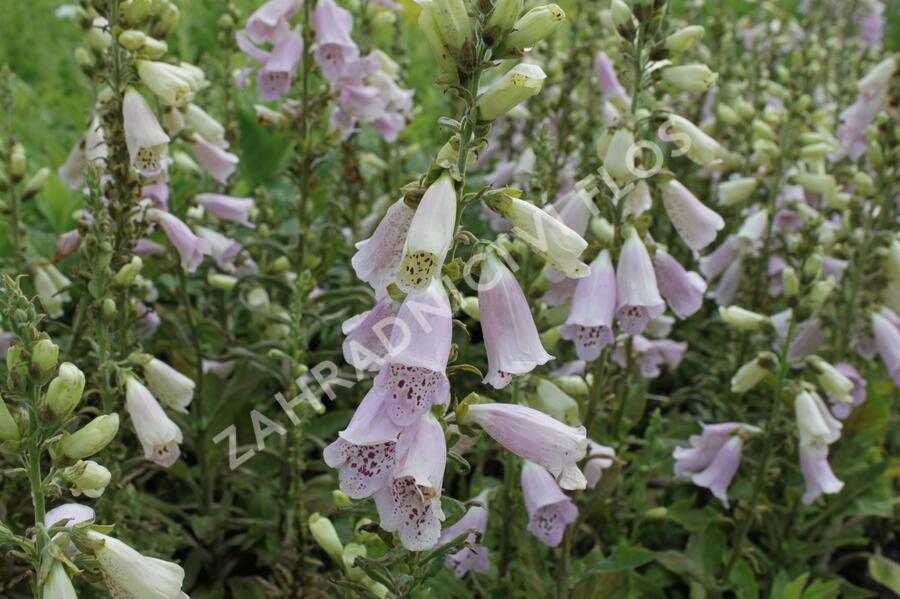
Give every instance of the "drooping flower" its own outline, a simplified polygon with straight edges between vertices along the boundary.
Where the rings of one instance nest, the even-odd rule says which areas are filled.
[[[616,275],[612,265],[609,251],[604,249],[590,265],[590,276],[578,280],[572,299],[571,307],[566,322],[560,329],[560,336],[575,343],[577,355],[583,360],[592,361],[597,359],[603,349],[614,342],[613,321],[617,305]]]
[[[800,464],[806,487],[802,500],[804,504],[809,505],[822,494],[835,494],[840,492],[845,484],[835,476],[828,461],[828,445],[815,445],[807,446],[801,445],[799,452]]]
[[[122,107],[125,138],[132,166],[143,176],[150,178],[161,174],[163,166],[168,154],[168,144],[170,140],[159,124],[152,110],[142,95],[133,88],[129,87],[125,93]]]
[[[237,156],[209,142],[200,136],[195,135],[193,141],[192,148],[195,156],[207,171],[213,179],[220,183],[225,184],[230,176],[234,172],[239,161]]]
[[[602,478],[603,471],[613,466],[616,454],[613,448],[596,443],[592,440],[588,439],[588,443],[587,460],[584,466],[584,473],[587,480],[587,488],[593,489]]]
[[[513,274],[490,251],[484,257],[478,288],[479,307],[486,351],[488,355],[488,374],[483,381],[500,390],[511,382],[512,376],[525,374],[554,358],[543,349],[527,300]]]
[[[412,218],[406,240],[398,278],[399,283],[409,289],[421,289],[426,287],[440,270],[453,239],[457,205],[457,198],[452,179],[448,173],[443,173],[427,190],[420,201]]]
[[[44,310],[50,318],[60,318],[64,312],[63,305],[72,298],[67,291],[72,282],[59,271],[57,267],[48,263],[41,263],[33,266],[34,286]]]
[[[608,101],[617,100],[621,101],[625,105],[630,104],[630,99],[625,90],[619,82],[615,70],[614,65],[605,52],[600,52],[596,57],[594,64],[594,70],[599,85],[604,95],[604,99]]]
[[[54,561],[45,580],[41,589],[42,595],[49,598],[58,599],[77,599],[77,595],[63,563],[60,561]]]
[[[454,571],[457,578],[463,578],[469,571],[484,572],[489,571],[489,550],[484,544],[477,543],[475,533],[469,533],[466,538],[465,546],[445,558],[445,565]],[[470,531],[477,531],[483,535],[487,529],[488,511],[486,505],[487,493],[483,492],[473,500],[485,505],[473,505],[466,512],[455,524],[443,530],[438,542],[438,547],[448,544],[460,536]]]
[[[397,441],[402,429],[391,421],[384,409],[386,396],[382,388],[376,384],[365,396],[345,429],[339,433],[339,438],[325,448],[323,455],[326,463],[329,467],[339,469],[340,490],[350,498],[359,499],[369,497],[384,485],[394,470],[397,453]]]
[[[361,314],[353,316],[342,324],[342,331],[345,336],[342,348],[345,361],[360,370],[380,370],[391,347],[391,335],[401,304],[393,300],[389,295],[385,295],[375,305],[372,309]]]
[[[887,308],[883,308],[881,313],[872,313],[871,320],[873,333],[878,351],[887,368],[889,375],[897,385],[900,385],[900,328],[888,318],[890,314]]]
[[[197,236],[209,245],[209,255],[212,257],[218,268],[227,273],[235,273],[235,267],[234,262],[244,247],[237,241],[209,228],[199,226],[195,228]]]
[[[351,263],[358,278],[370,284],[375,291],[377,299],[385,294],[387,286],[395,281],[403,255],[403,250],[411,222],[415,211],[401,198],[390,206],[371,237],[356,244],[357,251],[351,259]]]
[[[452,337],[452,316],[449,300],[441,282],[435,278],[425,290],[410,293],[400,308],[391,333],[387,365],[382,375],[389,391],[385,407],[393,422],[400,426],[409,426],[433,405],[447,403],[450,386],[445,372],[449,356]]]
[[[694,250],[702,249],[714,241],[717,232],[723,228],[725,224],[723,219],[714,211],[707,207],[676,179],[672,179],[663,186],[662,198],[665,209],[673,225],[686,245]]]
[[[617,293],[617,308],[616,315],[622,328],[627,334],[634,335],[642,333],[648,322],[662,315],[665,305],[659,293],[654,269],[648,252],[636,230],[632,228],[622,249],[616,271]]]
[[[244,197],[234,197],[220,194],[210,193],[203,193],[196,196],[196,201],[219,218],[240,224],[249,228],[255,228],[255,225],[249,220],[250,212],[254,205],[254,198]]]
[[[296,68],[303,55],[304,48],[302,36],[296,31],[288,31],[277,41],[268,58],[257,73],[257,82],[262,98],[267,101],[275,100],[289,91]]]
[[[165,468],[171,467],[177,460],[180,455],[180,444],[183,440],[181,430],[165,413],[159,403],[149,390],[133,376],[129,375],[126,379],[126,409],[131,417],[137,436],[143,448],[145,458],[152,461]]]
[[[446,443],[441,425],[431,414],[427,414],[412,430],[405,431],[398,446],[398,457],[395,471],[385,486],[375,493],[374,498],[383,529],[389,532],[398,531],[403,546],[410,551],[422,551],[434,547],[439,541],[444,514],[441,508],[441,495],[444,472],[446,465]]]
[[[359,48],[350,36],[353,25],[353,18],[350,12],[340,7],[332,0],[321,0],[315,5],[314,21],[316,33],[316,44],[315,57],[321,68],[326,79],[331,80],[337,79],[343,75],[346,64],[355,60],[359,57]]]
[[[195,92],[199,87],[195,79],[190,72],[179,66],[163,62],[144,60],[136,60],[137,71],[142,83],[166,105],[183,106],[192,100]]]
[[[570,498],[563,493],[551,474],[544,467],[526,460],[522,466],[521,481],[522,491],[529,519],[527,529],[546,545],[556,548],[561,542],[566,526],[574,522],[579,511]]]
[[[161,360],[153,358],[143,367],[145,377],[152,393],[157,398],[165,405],[178,412],[187,413],[187,407],[192,403],[195,386],[194,381],[179,372]]]
[[[555,419],[571,425],[577,425],[580,421],[578,402],[553,382],[544,378],[539,378],[535,392],[529,403]]]
[[[584,489],[587,483],[584,475],[577,466],[577,462],[584,458],[589,448],[584,426],[571,427],[537,410],[516,404],[488,403],[468,406],[467,418],[477,424],[492,438],[510,451],[526,459],[536,462],[552,473],[562,488],[569,490]]]
[[[728,422],[712,425],[701,424],[703,430],[701,435],[694,435],[689,438],[691,444],[689,448],[677,447],[672,454],[675,460],[674,472],[676,476],[690,476],[695,485],[708,488],[728,509],[729,505],[727,490],[740,464],[743,446],[743,441],[739,433],[757,433],[761,431],[756,427],[738,422]]]
[[[94,546],[94,552],[105,583],[113,599],[149,598],[162,599],[181,599],[185,596],[182,590],[184,571],[178,564],[158,559],[144,556],[126,544],[114,538],[89,530],[86,537]]]
[[[226,132],[225,127],[214,118],[201,108],[192,103],[187,106],[184,112],[184,119],[187,125],[209,142],[221,148],[228,148],[229,144],[225,137]]]
[[[653,258],[654,270],[656,277],[659,291],[674,314],[680,319],[684,319],[696,313],[702,305],[704,294],[707,288],[707,284],[699,274],[693,271],[689,272],[674,258],[661,248],[657,248]]]
[[[202,256],[211,254],[211,247],[208,241],[201,239],[183,222],[173,214],[156,209],[148,209],[147,214],[150,219],[159,223],[169,240],[175,247],[181,258],[183,265],[191,272],[195,271],[204,258]]]
[[[864,403],[867,397],[866,388],[866,381],[852,364],[845,363],[838,363],[833,366],[852,382],[852,389],[850,393],[851,403],[840,401],[836,398],[828,395],[831,405],[832,414],[839,419],[846,419],[854,409]]]
[[[247,32],[256,43],[273,42],[280,27],[297,13],[302,4],[300,0],[270,0],[251,14],[247,21]]]
[[[93,521],[95,517],[95,510],[89,506],[73,503],[58,506],[46,512],[44,520],[44,526],[48,530],[56,526],[64,526],[69,528],[81,523]]]

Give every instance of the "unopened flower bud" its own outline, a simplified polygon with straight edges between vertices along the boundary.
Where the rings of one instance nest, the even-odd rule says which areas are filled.
[[[768,123],[761,119],[754,119],[751,124],[754,137],[758,139],[764,139],[778,143],[778,136]]]
[[[546,75],[539,66],[521,62],[489,86],[487,90],[477,99],[480,120],[491,121],[501,116],[517,105],[540,92]]]
[[[114,278],[115,283],[122,287],[129,287],[140,273],[143,265],[142,259],[138,256],[133,256],[130,262],[123,266],[116,274]]]
[[[765,352],[740,367],[731,380],[731,389],[733,393],[741,394],[745,393],[753,388],[766,377],[766,376],[777,363],[777,358],[769,352]]]
[[[105,298],[101,305],[101,315],[106,322],[110,322],[114,320],[117,314],[118,310],[114,299],[110,298]]]
[[[723,151],[719,143],[690,121],[676,114],[672,114],[668,116],[669,135],[673,140],[677,140],[680,152],[685,152],[690,160],[702,166],[711,166],[721,159]]]
[[[118,41],[121,46],[126,49],[132,51],[136,51],[142,47],[147,37],[145,33],[141,31],[132,29],[133,30],[126,30],[119,34]]]
[[[27,181],[23,194],[23,199],[30,199],[42,191],[45,187],[49,179],[51,172],[49,168],[43,167]]]
[[[484,31],[495,31],[494,35],[499,37],[509,31],[516,22],[523,8],[523,0],[498,0],[495,4],[489,20]]]
[[[838,401],[846,403],[852,403],[853,399],[851,395],[853,388],[853,382],[829,363],[818,356],[811,356],[806,360],[809,365],[816,374],[818,382],[827,393]]]
[[[795,178],[797,183],[806,191],[812,193],[826,194],[836,187],[836,183],[835,179],[832,175],[815,173],[799,173]]]
[[[57,453],[74,460],[79,460],[92,456],[106,447],[115,437],[118,431],[119,423],[119,414],[99,415],[86,425],[74,433],[68,435],[56,445]]]
[[[876,190],[875,184],[871,176],[867,173],[863,171],[858,171],[854,176],[853,180],[856,190],[861,194],[865,196],[873,196]]]
[[[44,338],[36,342],[32,349],[31,360],[31,374],[34,379],[40,382],[46,381],[56,369],[59,352],[59,347],[49,339]]]
[[[12,345],[7,350],[6,361],[8,376],[8,386],[12,389],[18,389],[22,387],[28,375],[28,364],[22,348],[18,345]]]
[[[737,98],[734,103],[734,108],[737,113],[743,120],[748,121],[752,120],[756,114],[756,110],[752,103],[742,98]]]
[[[77,65],[84,70],[88,69],[94,66],[94,61],[92,56],[88,50],[80,46],[74,49],[73,56]]]
[[[613,241],[615,233],[615,226],[604,217],[596,217],[591,219],[590,225],[591,231],[600,241],[608,244]]]
[[[523,49],[532,47],[538,42],[548,37],[562,25],[565,19],[565,12],[556,4],[543,5],[532,9],[515,22],[513,30],[508,36],[504,46],[508,48],[514,48]]]
[[[545,413],[562,422],[572,425],[577,425],[580,421],[578,403],[555,384],[545,379],[540,379],[537,386],[532,405]]]
[[[309,528],[316,543],[333,559],[338,563],[342,563],[343,549],[343,545],[331,521],[317,513],[313,513],[309,518]]]
[[[720,307],[719,310],[720,317],[727,323],[741,330],[754,331],[758,330],[769,321],[768,317],[736,306],[730,306],[728,307]]]
[[[801,150],[801,157],[805,160],[815,163],[816,161],[820,161],[832,151],[832,146],[826,143],[817,143],[815,144],[803,146]]]
[[[557,346],[560,340],[560,330],[558,326],[549,329],[540,334],[540,339],[543,346],[547,349],[551,349],[551,350]]]
[[[806,299],[805,305],[814,312],[820,309],[832,292],[835,286],[835,281],[834,276],[829,276],[827,279],[818,281],[814,283]]]
[[[666,38],[664,44],[669,51],[674,54],[680,54],[690,49],[701,39],[704,34],[704,30],[703,26],[693,25],[681,28]]]
[[[742,202],[751,196],[758,186],[758,181],[752,177],[744,177],[721,182],[718,187],[718,201],[720,205],[729,206]]]
[[[667,508],[663,506],[659,506],[646,510],[643,514],[644,518],[651,520],[659,520],[665,518],[668,514]]]
[[[900,239],[895,237],[891,242],[887,254],[887,261],[886,268],[889,278],[893,281],[900,282]]]
[[[628,128],[620,128],[613,135],[603,163],[603,166],[607,173],[615,180],[621,183],[635,178],[634,152],[630,150],[633,148],[635,143],[634,134]]]
[[[443,34],[438,25],[434,4],[430,0],[422,1],[420,13],[418,19],[418,23],[434,56],[442,70],[447,73],[455,74],[457,70],[455,61],[451,55],[444,40]]]
[[[454,50],[460,50],[466,42],[472,38],[471,21],[464,0],[431,0],[437,25],[445,42]]]
[[[123,12],[126,20],[129,24],[134,25],[140,24],[155,12],[155,8],[156,0],[131,0],[123,6]]]
[[[803,265],[803,275],[806,280],[810,281],[818,279],[821,273],[822,265],[822,256],[820,252],[815,252],[807,257]]]
[[[800,283],[799,278],[794,268],[790,266],[786,266],[782,273],[783,293],[786,298],[791,298],[796,297],[799,293]]]
[[[219,273],[210,273],[207,277],[207,282],[214,288],[224,291],[231,291],[237,284],[238,280],[236,277]]]
[[[722,103],[716,107],[716,115],[725,125],[734,126],[741,122],[741,118],[735,110],[726,104]]]
[[[616,27],[619,27],[625,24],[630,24],[633,15],[628,5],[622,0],[611,0],[610,5],[611,16]]]
[[[681,91],[690,92],[701,92],[709,90],[717,79],[717,75],[706,64],[690,64],[686,65],[673,66],[662,69],[662,77],[664,81]]]
[[[85,375],[78,367],[71,363],[66,362],[61,364],[57,376],[50,382],[46,395],[47,405],[55,416],[60,417],[66,416],[72,412],[81,400],[85,385]]]
[[[17,441],[20,437],[18,426],[15,420],[9,410],[2,396],[0,396],[0,442],[11,441]]]
[[[27,165],[25,147],[20,143],[15,143],[12,147],[9,160],[10,162],[9,170],[8,174],[13,182],[18,182],[23,178],[26,172]]]
[[[343,547],[341,560],[344,566],[347,577],[352,581],[359,582],[368,578],[362,570],[353,565],[357,557],[366,557],[367,551],[365,546],[357,543],[349,543]]]
[[[352,504],[352,500],[341,491],[338,489],[334,489],[332,492],[332,499],[336,507],[341,508],[346,507]]]
[[[63,470],[62,475],[69,484],[69,489],[74,497],[78,497],[82,494],[90,498],[98,498],[102,496],[111,479],[111,473],[107,468],[91,460],[84,461],[80,460],[74,465]]]
[[[157,59],[165,55],[168,50],[167,42],[151,37],[147,37],[140,49],[140,54],[151,59]]]

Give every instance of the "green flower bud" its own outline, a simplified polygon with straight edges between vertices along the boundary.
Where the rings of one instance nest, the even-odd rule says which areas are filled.
[[[207,283],[214,288],[224,291],[231,291],[238,284],[238,279],[235,277],[218,273],[210,273],[207,277]]]
[[[111,473],[107,468],[93,461],[79,461],[74,465],[62,471],[63,478],[70,484],[69,489],[73,496],[78,497],[82,494],[90,498],[98,498],[102,496],[111,479]]]
[[[123,6],[123,13],[127,22],[131,25],[141,25],[149,17],[155,13],[155,0],[130,0],[127,4]]]
[[[8,348],[7,353],[6,361],[8,373],[8,384],[11,389],[18,389],[22,387],[28,376],[28,363],[23,351],[19,345],[13,345]]]
[[[83,372],[72,363],[66,362],[60,365],[58,374],[49,384],[45,398],[48,408],[58,417],[64,417],[71,413],[81,400],[85,384],[85,377]]]
[[[894,281],[900,281],[900,240],[895,237],[890,244],[887,255],[887,272],[890,279]]]
[[[43,167],[28,180],[23,191],[23,199],[27,200],[35,196],[43,190],[49,180],[51,172],[49,168]]]
[[[331,521],[317,513],[313,513],[309,518],[309,528],[316,543],[333,559],[339,563],[343,563],[343,545]]]
[[[646,510],[643,515],[645,519],[654,520],[659,520],[665,518],[667,515],[667,508],[663,506],[659,506]]]
[[[593,234],[600,241],[608,244],[613,241],[615,233],[615,226],[604,217],[596,217],[591,219],[590,227]]]
[[[735,110],[726,104],[719,104],[716,108],[716,115],[725,125],[734,126],[741,122],[741,118]]]
[[[565,19],[565,13],[556,3],[533,8],[515,22],[512,32],[508,36],[504,44],[504,48],[513,48],[524,49],[532,47],[538,42],[548,37],[560,27]]]
[[[15,143],[12,147],[10,158],[9,175],[13,182],[18,182],[23,178],[26,172],[27,165],[25,147],[19,143]]]
[[[49,339],[45,338],[36,342],[32,349],[31,360],[31,374],[34,379],[40,382],[44,382],[50,377],[57,367],[59,351],[59,347]]]
[[[752,131],[755,138],[767,140],[778,143],[778,136],[768,123],[761,119],[754,119],[751,124]]]
[[[94,66],[94,61],[92,55],[83,47],[76,47],[73,54],[76,64],[83,69],[89,68]]]
[[[457,70],[455,61],[451,55],[448,47],[438,26],[435,14],[433,3],[429,0],[421,4],[421,11],[418,18],[418,24],[423,33],[430,48],[442,71],[455,74]]]
[[[494,7],[485,29],[486,32],[491,32],[492,41],[498,39],[512,28],[516,22],[523,8],[523,0],[497,0]]]
[[[348,497],[342,492],[338,489],[334,489],[332,492],[332,498],[334,503],[336,507],[341,508],[346,507],[352,504],[352,500]]]
[[[540,92],[546,75],[540,67],[532,64],[520,63],[490,85],[486,91],[479,97],[477,103],[480,120],[491,121],[501,116],[517,105]]]
[[[678,54],[686,51],[693,47],[704,35],[704,29],[702,26],[694,25],[682,28],[667,37],[664,43],[665,47],[673,54]]]
[[[358,582],[368,578],[364,572],[359,568],[354,566],[355,559],[358,557],[367,557],[367,551],[365,546],[357,543],[349,543],[343,547],[341,562],[343,562],[346,574],[351,581]]]
[[[147,36],[143,31],[133,30],[127,30],[119,34],[118,43],[124,48],[128,50],[135,51],[139,49],[143,46]]]
[[[740,394],[745,393],[753,388],[766,377],[774,363],[777,365],[777,358],[769,352],[764,352],[740,368],[731,379],[731,389],[733,393]]]
[[[55,449],[57,453],[73,460],[80,460],[91,456],[101,451],[114,439],[118,431],[119,423],[119,414],[100,415],[77,431],[66,436],[56,444]]]
[[[474,320],[480,320],[480,312],[478,298],[474,296],[470,296],[466,297],[463,297],[461,302],[460,307],[464,313]]]
[[[559,326],[548,329],[539,335],[543,346],[546,348],[555,348],[558,344],[560,340],[560,335]]]
[[[836,186],[835,178],[831,175],[816,173],[800,173],[795,176],[796,182],[806,191],[812,193],[826,194],[833,190]]]
[[[709,90],[717,79],[717,75],[706,64],[690,64],[684,65],[668,67],[662,70],[662,79],[670,85],[681,91],[690,92],[703,92]]]
[[[121,287],[129,287],[140,273],[143,265],[142,259],[138,256],[133,256],[130,262],[123,266],[116,274],[114,278],[114,282]]]
[[[575,375],[571,375],[569,376],[554,378],[554,383],[564,392],[569,395],[578,398],[586,398],[589,390],[587,380],[581,376]],[[588,375],[589,379],[592,375]]]
[[[157,17],[158,20],[152,30],[155,37],[164,37],[173,31],[180,17],[180,12],[178,8],[170,2],[165,2],[162,6]]]
[[[820,252],[816,252],[806,258],[803,265],[803,274],[806,280],[814,280],[819,278],[822,268],[822,256]]]
[[[631,10],[623,0],[611,0],[610,5],[611,16],[616,27],[619,27],[625,24],[630,24],[633,16]]]
[[[290,260],[286,256],[282,256],[271,262],[268,266],[268,271],[274,274],[284,273],[290,269]]]
[[[168,50],[167,42],[151,37],[147,37],[144,42],[140,50],[140,53],[150,59],[157,59],[165,55]]]
[[[806,299],[806,304],[809,309],[814,312],[820,309],[835,288],[835,278],[830,275],[827,279],[818,281],[813,285]]]
[[[603,163],[603,167],[611,177],[620,183],[634,178],[634,153],[631,154],[631,160],[629,160],[629,150],[634,146],[635,142],[633,133],[628,128],[620,128],[614,134],[612,138]]]
[[[719,307],[719,314],[723,321],[741,330],[753,331],[760,330],[764,324],[769,322],[768,317],[736,306]]]
[[[7,441],[17,441],[20,437],[18,426],[1,395],[0,398],[0,442]]]
[[[786,266],[782,273],[783,287],[783,293],[786,298],[791,298],[795,297],[799,294],[800,284],[799,278],[794,268],[790,266]]]
[[[873,196],[876,190],[874,181],[870,175],[863,171],[858,171],[854,176],[853,180],[857,191],[861,194],[868,197]]]
[[[532,400],[532,405],[543,412],[560,421],[572,425],[576,425],[580,423],[579,407],[576,401],[553,383],[545,379],[540,379]]]
[[[833,366],[818,356],[812,356],[807,359],[807,363],[816,374],[818,382],[827,393],[838,401],[846,403],[852,403],[853,399],[851,393],[853,389],[853,385],[852,381]]]
[[[92,26],[88,32],[88,43],[96,52],[103,52],[111,46],[112,42],[112,38],[108,30],[108,20],[102,17],[97,17],[93,22]]]
[[[752,177],[744,177],[721,182],[718,187],[718,205],[729,206],[742,202],[751,196],[758,186],[758,181]]]
[[[431,0],[437,25],[445,42],[453,49],[460,50],[466,42],[472,39],[471,21],[464,0]]]
[[[738,98],[735,102],[734,108],[738,114],[743,120],[748,121],[752,120],[756,113],[756,110],[752,103],[742,98]]]
[[[105,298],[101,305],[101,315],[106,322],[110,322],[115,319],[118,311],[115,301],[111,298]]]

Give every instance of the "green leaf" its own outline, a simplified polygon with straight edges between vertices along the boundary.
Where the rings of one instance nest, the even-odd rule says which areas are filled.
[[[759,595],[758,588],[755,575],[749,563],[745,560],[741,560],[736,563],[730,575],[730,582],[732,583],[737,599],[758,599]]]
[[[653,561],[655,557],[653,552],[639,547],[630,547],[626,546],[617,548],[612,555],[598,563],[592,570],[596,572],[612,572],[626,570],[631,570]]]
[[[667,569],[677,574],[684,576],[688,576],[700,581],[704,580],[704,574],[702,566],[683,553],[675,550],[669,550],[655,553],[656,560]]]
[[[800,599],[803,590],[809,577],[809,573],[805,573],[791,581],[787,583],[787,574],[780,571],[773,584],[772,599]]]
[[[868,572],[870,577],[880,584],[886,587],[898,595],[900,595],[900,564],[883,556],[871,556],[868,561]]]

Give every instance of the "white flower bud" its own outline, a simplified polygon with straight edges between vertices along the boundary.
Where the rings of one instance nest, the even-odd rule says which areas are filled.
[[[731,388],[732,392],[739,394],[745,393],[753,388],[766,377],[776,360],[774,356],[767,352],[757,357],[740,367],[731,380]]]
[[[430,48],[442,71],[449,73],[457,73],[456,63],[450,52],[441,30],[438,26],[434,5],[430,0],[424,0],[421,4],[421,11],[418,18],[418,24],[423,33]]]
[[[758,180],[752,177],[743,177],[718,183],[718,204],[724,206],[730,206],[742,202],[751,196],[758,186]]]
[[[70,486],[69,489],[73,496],[78,497],[82,494],[90,498],[98,498],[102,496],[111,479],[111,474],[109,470],[96,462],[88,460],[89,461],[79,461],[74,465],[65,469],[62,474]]]
[[[852,403],[853,399],[851,395],[853,388],[853,382],[829,363],[818,356],[811,356],[806,360],[809,365],[816,374],[819,383],[826,392],[835,399],[841,402],[848,403]]]
[[[533,8],[515,22],[513,30],[508,36],[504,45],[505,47],[523,49],[530,48],[540,41],[548,37],[562,25],[565,19],[565,13],[556,3]]]
[[[332,522],[326,517],[324,517],[317,513],[313,513],[309,518],[308,524],[314,540],[332,559],[339,563],[343,563],[343,545]]]
[[[606,153],[603,163],[604,168],[609,175],[615,180],[620,183],[633,179],[635,176],[635,168],[634,162],[635,152],[629,150],[635,145],[634,134],[626,128],[620,128],[613,135]]]
[[[71,363],[66,362],[60,365],[57,376],[50,382],[45,396],[48,408],[58,417],[62,417],[71,413],[81,400],[85,385],[85,375],[78,367]]]
[[[795,176],[796,183],[802,187],[806,191],[812,193],[827,194],[837,187],[835,179],[832,175],[815,173],[800,173]]]
[[[768,317],[736,306],[719,307],[720,317],[727,323],[741,330],[753,331],[760,330],[764,324],[769,322]]]
[[[432,0],[432,4],[436,22],[444,40],[450,47],[456,50],[461,49],[466,42],[472,39],[471,21],[464,0]]]
[[[701,26],[694,25],[684,27],[678,30],[666,38],[664,43],[666,48],[673,54],[680,54],[690,49],[701,39],[704,34],[704,28]]]
[[[487,89],[478,99],[477,103],[480,119],[487,121],[493,120],[504,114],[517,105],[540,92],[546,75],[539,66],[526,63],[520,63],[491,84]]]
[[[553,383],[545,379],[540,379],[537,385],[536,392],[533,398],[533,406],[559,421],[573,426],[580,424],[579,407],[576,401]]]
[[[717,75],[706,64],[688,64],[690,65],[670,66],[662,70],[662,79],[677,89],[686,92],[701,92],[709,90],[717,79]]]
[[[686,153],[689,159],[702,166],[710,166],[721,160],[722,147],[716,141],[687,119],[678,115],[672,114],[667,118],[670,129],[669,134],[672,139],[678,141],[679,150]]]

